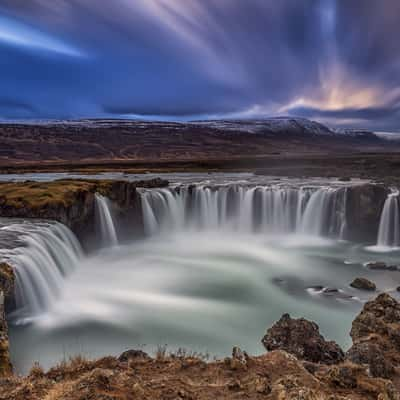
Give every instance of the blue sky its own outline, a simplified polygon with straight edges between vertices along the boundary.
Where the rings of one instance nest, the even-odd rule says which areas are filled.
[[[2,0],[0,7],[0,115],[1,119],[108,117],[137,117],[167,119],[218,118],[255,118],[279,115],[302,116],[335,125],[362,127],[383,131],[400,131],[400,2],[396,0],[115,0]]]

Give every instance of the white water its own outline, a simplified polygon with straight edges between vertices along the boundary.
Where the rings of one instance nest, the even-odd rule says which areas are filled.
[[[377,246],[381,248],[396,248],[400,246],[400,223],[399,200],[399,191],[394,191],[390,194],[389,194],[384,206],[381,217],[378,236]]]
[[[171,188],[141,191],[142,214],[146,238],[116,247],[117,236],[111,205],[105,198],[97,196],[99,226],[106,248],[96,254],[82,256],[73,235],[57,224],[44,224],[26,231],[22,241],[29,247],[20,247],[13,257],[17,269],[21,308],[12,316],[10,331],[13,360],[19,372],[27,371],[35,360],[48,367],[64,357],[79,353],[92,357],[119,353],[127,349],[148,346],[143,349],[152,353],[159,345],[168,344],[171,349],[182,347],[197,351],[209,351],[212,355],[223,356],[229,353],[233,345],[239,345],[251,353],[263,352],[260,341],[266,329],[285,312],[315,320],[326,337],[339,341],[344,347],[349,341],[348,332],[355,314],[370,294],[355,290],[348,285],[357,276],[365,276],[376,282],[379,290],[395,290],[399,276],[365,269],[362,264],[378,257],[358,245],[340,240],[346,238],[346,187],[338,185],[291,185],[287,183],[262,184],[243,182],[203,182],[191,187],[190,182],[177,184]],[[338,295],[325,296],[321,291],[310,289],[313,285],[341,289]],[[394,252],[378,258],[391,264],[398,263],[399,254]]]
[[[194,186],[181,186],[173,188],[143,190],[141,195],[144,229],[149,236],[160,232],[192,230],[202,231],[213,230],[220,230],[232,232],[241,232],[288,233],[298,233],[316,236],[327,236],[340,239],[345,239],[346,217],[346,188],[316,187],[255,186],[226,185],[217,186],[198,185]]]
[[[110,201],[105,197],[97,193],[95,194],[96,214],[99,222],[102,242],[104,247],[111,246],[115,246],[118,244],[118,240],[117,233],[112,214],[111,210]]]
[[[2,232],[7,231],[18,236],[19,246],[3,252],[2,257],[15,267],[16,281],[16,301],[19,315],[29,317],[40,314],[56,301],[61,292],[66,278],[74,271],[82,257],[82,249],[74,234],[64,225],[57,223],[25,223],[16,222],[2,227]]]

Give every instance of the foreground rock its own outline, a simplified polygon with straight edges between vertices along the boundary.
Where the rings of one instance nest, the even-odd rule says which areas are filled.
[[[347,353],[347,358],[355,363],[367,365],[372,376],[378,377],[389,378],[393,376],[397,368],[400,364],[400,304],[388,294],[381,294],[375,299],[367,303],[362,311],[353,322],[350,334],[354,343]]]
[[[350,285],[351,287],[362,290],[371,291],[375,291],[376,289],[376,285],[371,281],[365,278],[355,278],[351,284]]]
[[[297,358],[315,363],[334,364],[344,360],[344,354],[340,347],[333,341],[326,341],[323,336],[319,333],[319,329],[318,325],[305,319],[292,319],[289,314],[285,314],[273,327],[268,330],[262,341],[265,348],[270,351],[279,349],[286,351],[296,356]]]

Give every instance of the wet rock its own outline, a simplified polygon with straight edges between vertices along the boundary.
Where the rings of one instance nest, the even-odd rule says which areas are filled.
[[[346,239],[357,241],[362,241],[375,243],[379,227],[381,214],[385,202],[388,194],[390,192],[388,188],[383,185],[371,184],[362,184],[353,186],[346,188],[346,207],[347,235]]]
[[[398,270],[398,266],[394,265],[387,265],[386,263],[377,261],[379,262],[369,262],[365,264],[366,267],[372,270],[381,270],[396,271]]]
[[[309,362],[331,364],[338,363],[344,359],[344,354],[340,347],[333,341],[326,341],[323,336],[319,333],[319,329],[318,325],[305,319],[292,319],[289,314],[285,314],[281,318],[273,327],[268,330],[262,341],[263,345],[268,351],[279,350],[283,350],[294,355],[298,358]]]
[[[388,294],[385,293],[380,295],[375,299],[366,303],[363,309],[353,322],[350,334],[353,340],[353,345],[346,354],[347,358],[355,363],[367,365],[371,375],[377,377],[388,378],[393,375],[396,366],[400,364],[400,304]]]
[[[339,290],[335,288],[324,288],[323,291],[324,294],[335,294],[339,293]]]
[[[361,290],[371,291],[375,291],[376,289],[376,285],[372,282],[369,280],[365,278],[355,278],[351,284],[349,285],[352,287]]]
[[[4,296],[4,306],[7,313],[15,309],[15,276],[13,268],[8,264],[0,261],[0,290]]]

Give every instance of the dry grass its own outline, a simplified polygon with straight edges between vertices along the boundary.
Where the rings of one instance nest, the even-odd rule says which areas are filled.
[[[61,382],[50,389],[46,395],[43,400],[60,400],[64,398],[66,392],[67,393],[73,391],[73,382]]]
[[[24,208],[37,209],[45,207],[49,205],[60,205],[66,207],[72,205],[76,198],[76,194],[87,192],[93,192],[97,191],[103,194],[107,194],[112,187],[113,181],[107,180],[70,180],[66,179],[49,182],[33,182],[29,181],[23,182],[0,183],[0,205],[16,208]]]
[[[38,362],[35,362],[31,369],[30,370],[29,375],[32,379],[36,379],[43,378],[45,374],[44,370]]]
[[[164,346],[159,345],[157,348],[156,355],[156,360],[161,361],[166,359],[167,355],[167,345],[162,345]]]

